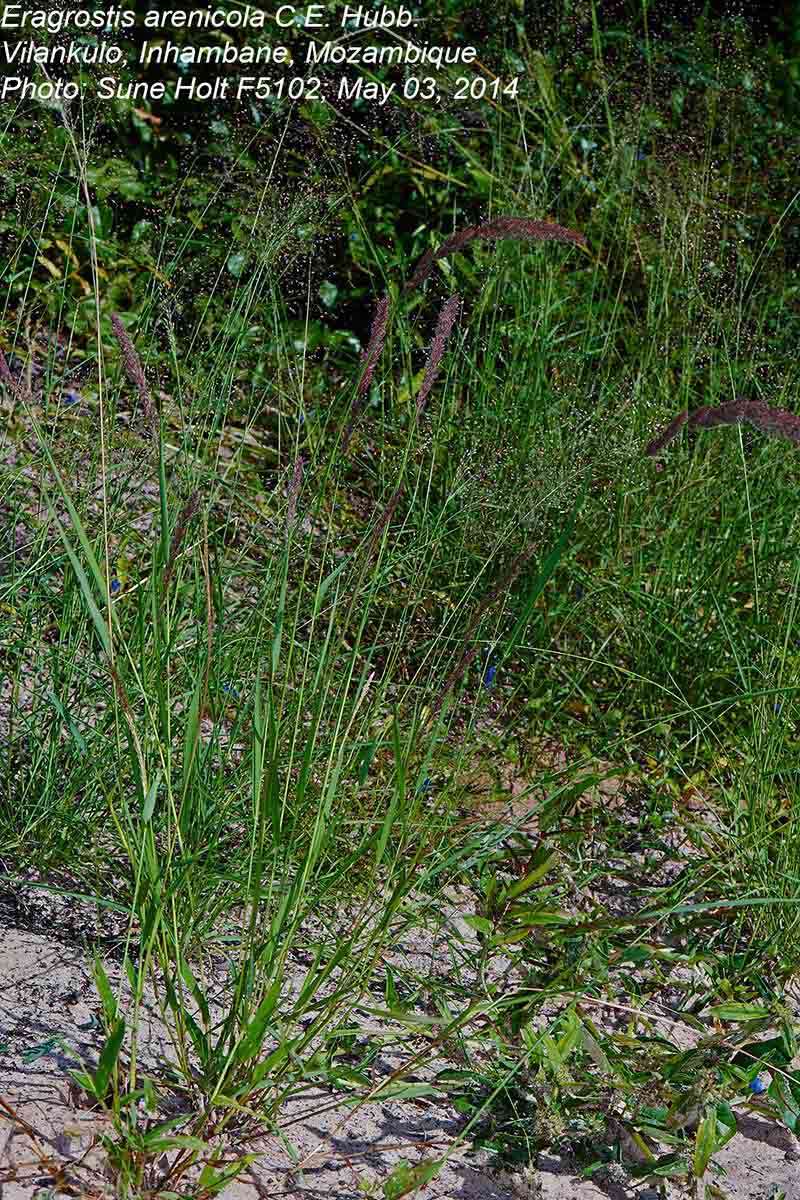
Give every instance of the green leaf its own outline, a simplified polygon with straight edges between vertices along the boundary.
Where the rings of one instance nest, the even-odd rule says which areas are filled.
[[[620,956],[619,962],[631,962],[635,964],[640,964],[649,960],[652,954],[652,948],[640,945],[626,948]]]
[[[203,687],[203,679],[202,674],[196,684],[187,716],[184,734],[183,769],[183,795],[186,796],[195,771],[199,741],[199,717],[202,691]]]
[[[737,1022],[746,1022],[765,1019],[770,1017],[770,1010],[761,1005],[740,1003],[722,1003],[711,1007],[707,1011],[709,1015],[722,1021]]]
[[[159,1141],[165,1138],[172,1130],[177,1129],[186,1124],[187,1117],[183,1115],[171,1118],[153,1127],[142,1139],[143,1145],[148,1146],[151,1141]]]
[[[95,956],[93,967],[93,975],[101,1000],[106,1021],[109,1026],[118,1021],[118,1006],[105,970],[99,956]]]
[[[683,1156],[677,1153],[671,1153],[656,1158],[652,1161],[640,1164],[627,1164],[627,1169],[632,1176],[639,1178],[643,1177],[656,1176],[664,1178],[685,1178],[688,1172],[686,1162]]]
[[[438,1094],[438,1089],[430,1084],[421,1084],[396,1082],[389,1084],[374,1092],[372,1098],[380,1100],[410,1098],[426,1096],[433,1096]]]
[[[369,1007],[365,1005],[363,1010],[371,1015],[393,1020],[401,1024],[412,1027],[423,1027],[444,1025],[449,1023],[449,1019],[444,1017],[435,1017],[416,1013],[412,1014],[395,1010],[388,1010]]]
[[[261,1155],[255,1154],[247,1154],[219,1169],[210,1164],[204,1165],[198,1180],[198,1191],[214,1195],[220,1192],[244,1169],[258,1160]]]
[[[208,1151],[208,1144],[200,1139],[189,1135],[176,1135],[165,1138],[153,1138],[149,1137],[143,1140],[147,1150],[152,1154],[161,1153],[178,1148],[187,1149],[202,1153]]]
[[[315,596],[314,617],[318,615],[324,599],[330,588],[337,579],[350,565],[350,558],[348,555],[319,585]]]
[[[71,1070],[69,1073],[72,1079],[74,1080],[78,1087],[93,1097],[97,1098],[94,1081],[88,1073],[81,1071]]]
[[[716,1105],[717,1134],[718,1150],[737,1133],[737,1124],[735,1115],[728,1102],[721,1102]]]
[[[147,824],[152,818],[155,807],[157,792],[160,781],[160,773],[156,772],[151,782],[142,807],[142,821]]]
[[[696,1133],[693,1160],[693,1171],[696,1178],[702,1178],[710,1161],[717,1147],[717,1121],[716,1114],[713,1108],[707,1107],[705,1114],[699,1124]]]
[[[387,963],[385,969],[385,987],[384,992],[386,1004],[389,1009],[401,1007],[399,995],[396,988],[393,972],[391,966]]]
[[[199,1060],[203,1068],[207,1068],[211,1055],[211,1050],[210,1041],[207,1034],[201,1030],[192,1016],[189,1012],[184,1011],[182,1015],[190,1036]]]
[[[408,1162],[402,1161],[398,1164],[383,1184],[383,1189],[385,1200],[397,1200],[416,1191],[437,1176],[443,1164],[443,1158],[433,1160],[424,1160],[412,1167]]]
[[[534,865],[526,876],[504,890],[498,900],[498,904],[505,904],[521,895],[535,885],[551,868],[556,862],[558,857],[557,853],[548,851],[544,848],[540,848],[534,855]]]
[[[392,726],[392,735],[396,768],[396,779],[378,838],[376,847],[374,868],[378,868],[382,860],[398,807],[403,805],[405,795],[406,775],[399,729],[396,718]]]
[[[276,1006],[281,990],[281,980],[279,976],[274,982],[246,1027],[234,1053],[234,1062],[242,1062],[255,1056],[260,1052],[264,1039],[269,1021]]]
[[[87,608],[101,643],[107,654],[111,656],[111,643],[109,629],[100,611],[87,576],[50,502],[49,498],[45,493],[45,501],[52,518],[58,530],[77,579]],[[78,529],[82,529],[76,513],[74,518],[78,523]],[[97,566],[96,575],[102,576]],[[84,548],[88,548],[88,541]],[[93,560],[93,554],[89,551]],[[66,503],[66,493],[64,497]]]
[[[299,1035],[293,1039],[283,1042],[264,1060],[256,1066],[247,1082],[237,1093],[251,1091],[281,1065],[302,1041],[304,1035]]]
[[[48,445],[34,421],[40,445],[48,461],[55,478],[64,503],[69,515],[71,524],[77,536],[87,560],[98,591],[103,594],[107,585],[105,577],[100,567],[77,511],[64,484]],[[59,521],[49,501],[49,497],[45,493],[45,499],[51,515],[56,522],[63,540],[65,536]]]
[[[326,1071],[327,1079],[333,1082],[343,1085],[357,1086],[369,1089],[371,1082],[370,1077],[362,1072],[346,1067],[335,1064]]]
[[[506,922],[513,922],[514,926],[571,925],[573,919],[570,913],[560,910],[540,907],[536,908],[529,908],[522,907],[511,909],[506,915]]]
[[[484,917],[468,915],[463,917],[464,923],[478,932],[486,936],[491,936],[493,929],[492,923]]]
[[[94,1085],[98,1098],[103,1098],[107,1095],[109,1081],[116,1064],[123,1041],[125,1030],[125,1023],[123,1019],[118,1019],[104,1044],[100,1054],[99,1064],[94,1076]]]
[[[475,1071],[460,1070],[453,1068],[445,1068],[437,1073],[434,1078],[434,1082],[441,1086],[452,1085],[468,1085],[474,1083],[475,1079]]]
[[[52,691],[47,697],[60,716],[65,725],[69,730],[81,755],[87,754],[87,746],[85,740],[72,719],[66,711],[61,701]]]
[[[203,1021],[207,1027],[210,1023],[210,1012],[206,998],[201,988],[188,963],[181,956],[180,963],[180,971],[185,983],[188,987],[192,996],[200,1011]]]

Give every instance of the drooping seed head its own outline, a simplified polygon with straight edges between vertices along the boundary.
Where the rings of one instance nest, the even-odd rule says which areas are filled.
[[[507,239],[529,241],[554,241],[586,246],[588,241],[583,234],[560,225],[524,217],[502,216],[493,220],[464,228],[447,239],[438,249],[425,251],[404,289],[407,293],[421,285],[429,275],[436,261],[461,248],[474,240],[494,241]]]

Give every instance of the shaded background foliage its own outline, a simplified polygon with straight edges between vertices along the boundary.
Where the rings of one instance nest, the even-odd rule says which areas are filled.
[[[365,230],[390,272],[417,258],[438,229],[450,229],[485,217],[493,196],[491,173],[476,167],[493,141],[487,106],[445,103],[450,122],[413,104],[378,106],[344,101],[332,110],[313,103],[173,103],[92,106],[90,82],[86,82],[95,164],[92,174],[110,302],[134,314],[190,224],[189,267],[175,280],[166,272],[180,330],[196,322],[212,280],[221,306],[247,266],[244,244],[250,236],[252,207],[266,225],[300,207],[294,227],[325,232],[310,261],[316,337],[326,342],[334,331],[365,338],[375,286]],[[800,50],[800,20],[792,4],[775,5],[768,19],[721,4],[653,5],[617,0],[613,3],[518,4],[413,6],[423,38],[433,43],[477,44],[483,65],[505,76],[520,74],[552,154],[546,166],[548,192],[559,196],[559,217],[589,231],[595,208],[598,172],[611,154],[628,152],[658,162],[664,152],[671,170],[683,150],[689,165],[710,105],[720,109],[714,136],[721,157],[729,151],[742,161],[737,187],[761,191],[760,211],[749,214],[747,237],[760,242],[791,197]],[[59,114],[36,104],[8,113],[1,140],[5,163],[0,224],[6,284],[19,297],[30,266],[38,302],[52,311],[62,265],[55,245],[52,265],[31,259],[32,237],[53,177],[62,174],[47,224],[61,211],[64,237],[77,216]],[[309,37],[299,29],[276,32],[271,24],[264,33],[199,34],[179,29],[163,31],[174,43],[283,40],[300,56]],[[581,113],[580,127],[569,133],[552,108],[555,96],[562,114]],[[135,78],[177,78],[176,68],[137,69]],[[296,286],[298,315],[305,315],[306,279],[301,270]],[[796,225],[785,241],[789,265],[798,261]],[[329,96],[341,68],[320,69]],[[642,280],[626,277],[626,302],[641,292]],[[123,44],[130,54],[147,34],[140,29]],[[637,199],[647,220],[646,183],[638,182]],[[71,301],[80,310],[81,284],[71,286]],[[398,79],[398,72],[376,70],[376,78]],[[28,249],[19,244],[19,229],[28,230]],[[456,135],[441,132],[444,124],[458,126]],[[207,68],[182,68],[202,77]]]
[[[752,616],[747,514],[738,495],[689,493],[690,519],[670,523],[671,479],[645,476],[631,462],[665,416],[728,392],[779,400],[791,393],[800,317],[791,271],[797,264],[800,233],[794,207],[798,137],[798,20],[791,4],[776,7],[768,20],[721,5],[616,3],[416,5],[428,41],[475,42],[489,71],[520,76],[525,135],[520,137],[509,112],[480,103],[388,106],[314,104],[94,106],[87,80],[88,165],[102,282],[101,333],[112,356],[111,312],[120,311],[134,331],[150,377],[175,404],[175,356],[180,357],[186,437],[208,438],[221,424],[254,437],[253,470],[267,495],[279,485],[313,423],[306,414],[341,415],[341,385],[356,373],[379,293],[407,278],[416,259],[457,228],[513,207],[584,231],[592,258],[525,255],[485,249],[448,264],[409,311],[412,347],[390,339],[386,360],[400,376],[395,390],[372,387],[364,437],[325,518],[346,545],[355,542],[402,458],[411,396],[435,309],[453,287],[464,291],[476,333],[476,354],[459,356],[459,394],[441,416],[444,431],[418,450],[420,463],[433,463],[430,497],[441,506],[456,485],[463,490],[458,539],[420,606],[420,635],[401,650],[409,673],[425,658],[425,636],[451,597],[477,577],[492,538],[516,518],[520,553],[532,532],[522,519],[523,499],[547,482],[554,492],[536,536],[552,537],[574,497],[573,469],[591,470],[587,525],[531,640],[538,649],[558,643],[593,655],[603,626],[614,628],[614,662],[586,667],[586,678],[537,672],[526,657],[518,666],[528,713],[564,721],[564,733],[594,745],[623,728],[636,730],[642,756],[694,736],[696,718],[681,718],[677,735],[648,732],[664,698],[652,683],[666,664],[687,707],[726,696],[736,677],[725,632],[706,595],[713,587],[747,657],[757,652],[781,599],[794,536],[791,508],[777,506],[765,545],[763,609]],[[59,111],[27,104],[7,113],[0,134],[0,257],[5,297],[1,333],[7,352],[32,344],[40,362],[50,353],[41,330],[58,328],[82,396],[94,400],[91,368],[96,352],[86,216]],[[615,527],[617,559],[601,564],[608,512],[624,526],[629,490],[651,488],[654,514],[642,535]],[[384,580],[386,621],[402,609],[397,568]],[[754,503],[769,508],[772,479],[767,467],[753,484]],[[655,636],[649,621],[663,600],[646,598],[650,582],[669,596]],[[620,670],[637,671],[637,711],[628,705],[632,692]],[[743,433],[745,455],[757,460],[762,441]],[[518,597],[502,628],[512,628],[523,600]],[[689,429],[681,442],[693,450],[702,434]],[[705,560],[708,575],[694,580],[692,562]],[[410,542],[417,515],[402,513]],[[300,51],[305,35],[295,30],[286,37]],[[730,447],[719,456],[733,472]]]

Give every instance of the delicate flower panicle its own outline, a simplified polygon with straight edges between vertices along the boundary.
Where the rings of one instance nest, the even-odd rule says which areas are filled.
[[[511,588],[534,554],[535,545],[531,543],[504,574],[495,586],[478,606],[469,623],[465,635],[465,646],[470,642],[485,612],[499,597]],[[450,691],[457,686],[470,664],[480,651],[478,646],[463,650],[461,659],[447,678],[434,703],[431,712],[431,719],[435,720],[441,711],[445,700]]]
[[[142,364],[134,345],[119,315],[115,313],[111,318],[112,329],[121,349],[124,367],[130,381],[137,389],[145,417],[153,432],[154,436],[158,437],[158,424],[156,410],[148,386]]]
[[[367,554],[369,558],[376,548],[385,529],[392,517],[402,494],[403,489],[402,485],[398,485],[387,504],[372,533]]]
[[[471,663],[479,653],[479,646],[464,651],[460,660],[447,678],[434,703],[431,710],[431,720],[435,720],[441,712],[444,702],[451,690],[456,686]]]
[[[436,261],[459,249],[473,240],[485,240],[492,241],[508,239],[534,241],[555,241],[586,246],[588,241],[583,234],[556,224],[523,217],[503,216],[479,225],[466,227],[450,237],[436,250],[428,250],[421,258],[404,289],[407,293],[422,284],[431,272]]]
[[[800,445],[800,417],[788,410],[772,408],[764,402],[736,399],[718,406],[703,406],[690,413],[686,411],[679,413],[660,435],[647,445],[646,454],[652,457],[675,438],[683,425],[708,428],[720,425],[738,424],[745,421],[765,434],[782,437]]]
[[[198,510],[200,498],[200,490],[195,490],[191,495],[181,511],[174,531],[169,550],[169,555],[163,578],[163,588],[165,592],[171,579],[176,560],[187,531],[189,524]]]
[[[438,375],[445,348],[459,314],[461,303],[460,297],[455,294],[447,300],[440,312],[434,337],[431,346],[423,380],[417,399],[416,413],[419,417]]]

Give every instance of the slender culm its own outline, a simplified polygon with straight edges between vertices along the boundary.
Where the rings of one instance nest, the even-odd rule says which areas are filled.
[[[484,614],[498,598],[510,589],[534,554],[535,546],[531,543],[512,564],[478,606],[469,622],[464,638],[465,646],[459,661],[448,677],[436,698],[431,711],[431,719],[435,719],[440,712],[448,693],[457,686],[470,664],[479,652],[480,647],[476,646],[469,648],[470,643]]]
[[[195,490],[190,496],[179,515],[169,548],[169,555],[163,578],[163,587],[165,592],[171,579],[176,560],[190,523],[198,510],[200,498],[200,490]]]

